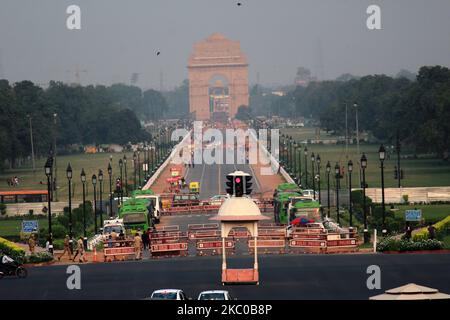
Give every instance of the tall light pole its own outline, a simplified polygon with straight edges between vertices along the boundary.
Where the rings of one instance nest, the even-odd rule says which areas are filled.
[[[385,222],[385,201],[384,182],[384,162],[386,154],[384,153],[386,152],[384,147],[382,143],[379,149],[379,156],[381,173],[382,195],[382,235],[386,235],[387,232]]]
[[[83,203],[82,207],[83,211],[83,232],[84,238],[83,240],[85,248],[87,247],[87,243],[86,216],[85,197],[86,196],[85,192],[86,184],[86,175],[83,167],[80,175],[82,184],[82,193]]]
[[[49,246],[48,246],[50,254],[54,255],[53,254],[53,249],[52,228],[52,220],[51,207],[51,203],[50,194],[51,184],[50,180],[52,176],[52,173],[53,159],[49,156],[45,164],[45,173],[47,177],[47,188],[48,194],[47,198],[48,206],[48,236]]]
[[[305,168],[305,188],[309,187],[308,186],[308,181],[307,164],[307,160],[308,150],[306,145],[305,144],[304,152]]]
[[[349,223],[350,227],[353,227],[352,219],[353,219],[352,197],[352,178],[353,164],[352,160],[349,160],[348,163],[348,168],[349,186]]]
[[[359,133],[359,129],[358,110],[358,106],[357,102],[354,102],[355,113],[356,123],[356,130],[357,148],[357,155],[358,159],[360,155],[360,146]],[[361,169],[359,165],[358,176],[360,184],[361,182]]]
[[[134,179],[134,190],[138,189],[137,188],[137,176],[136,172],[137,166],[137,155],[135,151],[133,154],[133,163]]]
[[[120,194],[118,195],[118,199],[120,195],[120,203],[122,206],[123,202],[123,160],[121,159],[119,159],[120,178]]]
[[[313,151],[311,154],[311,159],[312,173],[312,177],[313,193],[313,199],[316,200],[315,189],[315,167],[314,169],[315,165],[315,155]]]
[[[137,152],[137,156],[138,168],[138,179],[139,177],[138,187],[140,190],[141,186],[141,170],[140,155],[140,151],[138,148]]]
[[[330,196],[330,179],[331,165],[329,161],[328,161],[326,166],[327,178],[327,210],[327,215],[328,219],[331,215]]]
[[[292,172],[293,172],[293,155],[292,151],[293,141],[292,136],[290,136],[288,142],[289,140],[289,171]]]
[[[113,195],[112,190],[112,170],[111,163],[109,163],[108,166],[107,170],[109,177],[109,193],[110,211],[110,218],[114,217],[113,216],[113,211],[112,204],[113,200],[112,199]]]
[[[361,158],[362,178],[363,198],[363,215],[364,231],[363,229],[364,235],[364,243],[368,243],[369,241],[368,229],[367,220],[366,198],[366,187],[365,174],[365,170],[367,167],[367,159],[365,154],[363,153],[362,157]]]
[[[70,241],[69,239],[70,245],[70,249],[72,250],[73,237],[72,224],[72,215],[71,190],[71,182],[73,174],[73,172],[70,163],[69,163],[66,170],[66,176],[68,180],[68,196],[69,202],[68,202],[69,222],[69,233]]]
[[[57,113],[55,113],[53,114],[54,118],[54,155],[53,153],[54,160],[54,170],[53,185],[55,196],[55,201],[58,201],[57,175],[57,159],[56,140],[56,131],[57,117]]]
[[[95,174],[93,174],[92,177],[93,190],[94,198],[94,233],[97,234],[98,234],[97,216],[97,205],[96,190],[97,178]]]
[[[127,158],[125,154],[124,154],[123,158],[124,168],[124,177],[125,187],[126,195],[128,198],[128,182],[127,178],[128,180],[127,173]]]
[[[295,181],[298,183],[297,165],[297,149],[298,145],[296,141],[294,141],[293,144],[293,173]]]
[[[319,202],[321,205],[321,176],[320,172],[321,166],[321,159],[319,154],[317,154],[316,159],[317,166],[318,178],[319,176],[318,183],[318,188]]]
[[[31,115],[27,115],[27,116],[29,119],[30,136],[31,150],[32,163],[33,173],[35,172],[35,163],[34,146],[33,136],[32,123],[32,119]]]
[[[339,187],[340,171],[340,167],[338,163],[336,163],[335,168],[336,187],[336,206],[337,220],[337,224],[340,225],[340,221],[339,202]]]
[[[103,192],[103,173],[101,169],[100,169],[98,173],[99,188],[99,192],[100,210],[100,228],[102,231],[103,227],[103,198],[102,200]]]

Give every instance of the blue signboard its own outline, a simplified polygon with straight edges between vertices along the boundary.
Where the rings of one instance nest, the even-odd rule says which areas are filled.
[[[38,220],[25,220],[23,221],[22,222],[22,232],[27,233],[35,232],[38,231]]]
[[[408,221],[421,221],[422,217],[422,211],[420,210],[406,210],[405,213],[405,220]]]

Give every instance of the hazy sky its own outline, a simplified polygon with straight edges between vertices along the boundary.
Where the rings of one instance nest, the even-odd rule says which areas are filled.
[[[402,68],[416,71],[422,65],[450,65],[450,0],[444,0],[246,0],[16,0],[0,0],[0,77],[15,81],[27,79],[43,84],[52,79],[74,82],[76,68],[82,84],[109,84],[117,82],[129,83],[132,72],[140,72],[139,87],[159,89],[161,72],[165,89],[178,85],[187,77],[186,65],[194,43],[217,31],[232,39],[240,41],[242,49],[248,57],[250,83],[256,83],[258,71],[261,84],[292,84],[298,65],[310,68],[315,76],[323,74],[326,80],[347,72],[357,75],[380,73],[395,74]],[[368,30],[366,26],[366,9],[371,3],[381,6],[382,30]],[[67,30],[66,25],[66,8],[73,3],[81,7],[81,30]]]

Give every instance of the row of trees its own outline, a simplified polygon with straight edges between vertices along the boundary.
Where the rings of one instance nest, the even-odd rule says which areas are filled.
[[[343,133],[345,129],[345,109],[347,103],[349,122],[354,124],[355,116],[353,104],[357,101],[360,128],[370,132],[377,138],[386,142],[393,142],[398,132],[403,143],[411,146],[418,152],[435,152],[446,158],[450,149],[450,69],[440,66],[424,67],[420,68],[415,81],[403,76],[394,78],[384,75],[373,75],[357,78],[348,77],[348,81],[337,80],[333,81],[311,82],[306,87],[298,86],[291,90],[283,97],[272,97],[270,113],[286,117],[310,117],[320,120],[322,127],[329,131]]]
[[[148,90],[142,93],[141,88],[119,84],[108,87],[100,85],[94,86],[73,86],[58,82],[51,82],[46,90],[28,81],[24,81],[11,84],[5,80],[0,80],[0,151],[0,167],[6,158],[13,168],[17,160],[31,155],[30,130],[30,121],[32,126],[35,153],[39,156],[48,154],[55,135],[57,145],[61,147],[72,144],[111,143],[123,144],[148,139],[149,135],[142,129],[140,120],[159,120],[167,109],[166,99],[156,90]]]

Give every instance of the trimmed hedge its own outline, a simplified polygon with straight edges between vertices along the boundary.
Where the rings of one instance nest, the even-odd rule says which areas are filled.
[[[48,262],[53,260],[53,256],[48,252],[39,252],[26,256],[25,259],[25,263],[35,263]]]
[[[433,225],[435,229],[436,234],[436,238],[442,236],[446,229],[450,227],[450,215],[438,222]],[[421,240],[428,239],[429,233],[427,227],[426,227],[421,229],[421,230],[414,234],[413,239],[415,241]]]
[[[398,240],[391,237],[384,239],[377,244],[377,251],[381,252],[388,251],[409,251],[432,250],[436,250],[443,249],[443,243],[435,239],[423,239],[416,241],[412,241],[401,239],[403,240]]]
[[[9,256],[15,260],[21,263],[24,261],[25,252],[23,249],[12,242],[0,237],[0,251]]]

